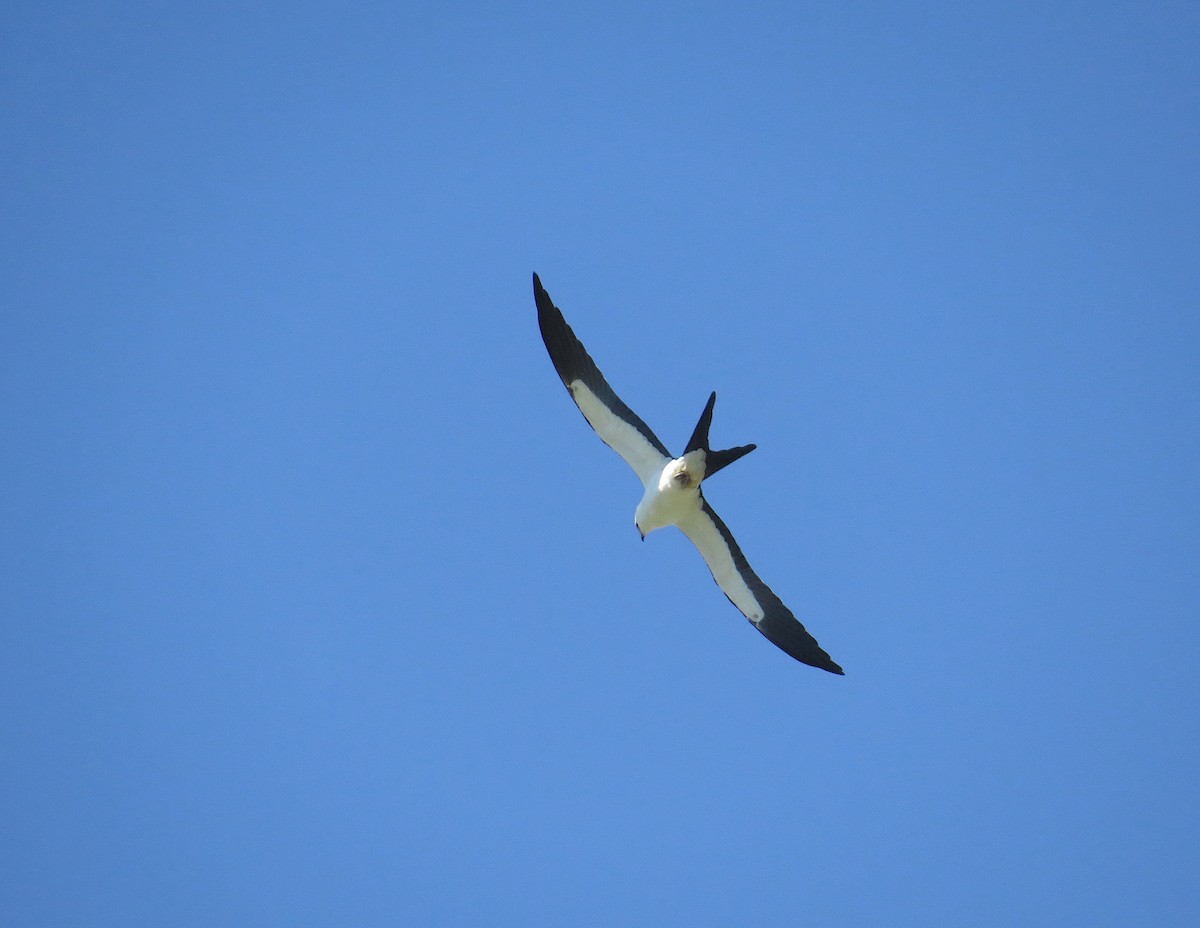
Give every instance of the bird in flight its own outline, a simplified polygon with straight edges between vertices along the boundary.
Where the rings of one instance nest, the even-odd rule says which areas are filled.
[[[644,484],[644,494],[635,511],[635,525],[642,539],[652,531],[675,524],[695,544],[723,593],[767,639],[798,661],[840,675],[844,673],[792,613],[751,568],[730,531],[707,502],[701,489],[704,480],[756,448],[753,444],[715,451],[709,447],[709,432],[716,394],[711,394],[682,456],[674,457],[650,428],[617,396],[549,296],[535,272],[533,282],[540,331],[554,367],[584,417],[602,440],[628,463]]]

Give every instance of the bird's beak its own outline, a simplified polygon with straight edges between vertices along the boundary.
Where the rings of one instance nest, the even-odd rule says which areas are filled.
[[[637,529],[640,539],[644,542],[645,538],[645,534],[640,528],[640,526],[634,525]]]

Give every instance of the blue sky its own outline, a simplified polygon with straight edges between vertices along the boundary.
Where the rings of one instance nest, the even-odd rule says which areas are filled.
[[[307,4],[11,4],[0,15],[0,277],[3,281],[0,634],[0,915],[6,925],[520,925],[1174,926],[1200,919],[1200,692],[1200,264],[1200,13],[1188,3]],[[755,633],[722,596],[687,540],[673,530],[636,540],[637,479],[588,429],[557,380],[536,329],[529,276],[536,270],[619,393],[677,451],[715,388],[714,445],[759,444],[707,490],[758,570],[847,671],[842,679],[796,664]]]

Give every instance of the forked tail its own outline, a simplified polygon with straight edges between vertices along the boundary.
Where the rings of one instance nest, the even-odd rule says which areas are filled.
[[[714,451],[709,447],[709,432],[716,396],[714,391],[710,396],[685,450],[685,454],[695,450],[705,450],[706,456],[704,480],[756,448],[755,443],[724,450]]]

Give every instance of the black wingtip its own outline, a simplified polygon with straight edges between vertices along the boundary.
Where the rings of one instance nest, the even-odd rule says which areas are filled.
[[[533,275],[533,287],[540,325],[545,339],[548,330],[569,330],[558,309],[554,305],[547,291],[542,284],[536,271]],[[566,340],[571,343],[575,340],[572,333]]]
[[[845,672],[841,666],[832,660],[826,652],[800,626],[801,634],[809,639],[806,643],[795,640],[797,636],[789,635],[781,637],[774,637],[767,635],[780,649],[799,662],[835,675],[844,676]]]
[[[815,668],[823,670],[835,675],[845,676],[843,668],[831,659],[827,653],[813,640],[812,647],[807,647],[802,650],[790,650],[780,645],[788,654],[799,661]]]
[[[844,671],[819,644],[816,640],[755,574],[751,578],[761,588],[756,595],[774,600],[774,605],[768,604],[768,612],[764,617],[753,623],[759,632],[784,652],[799,662],[836,675],[844,675]]]

